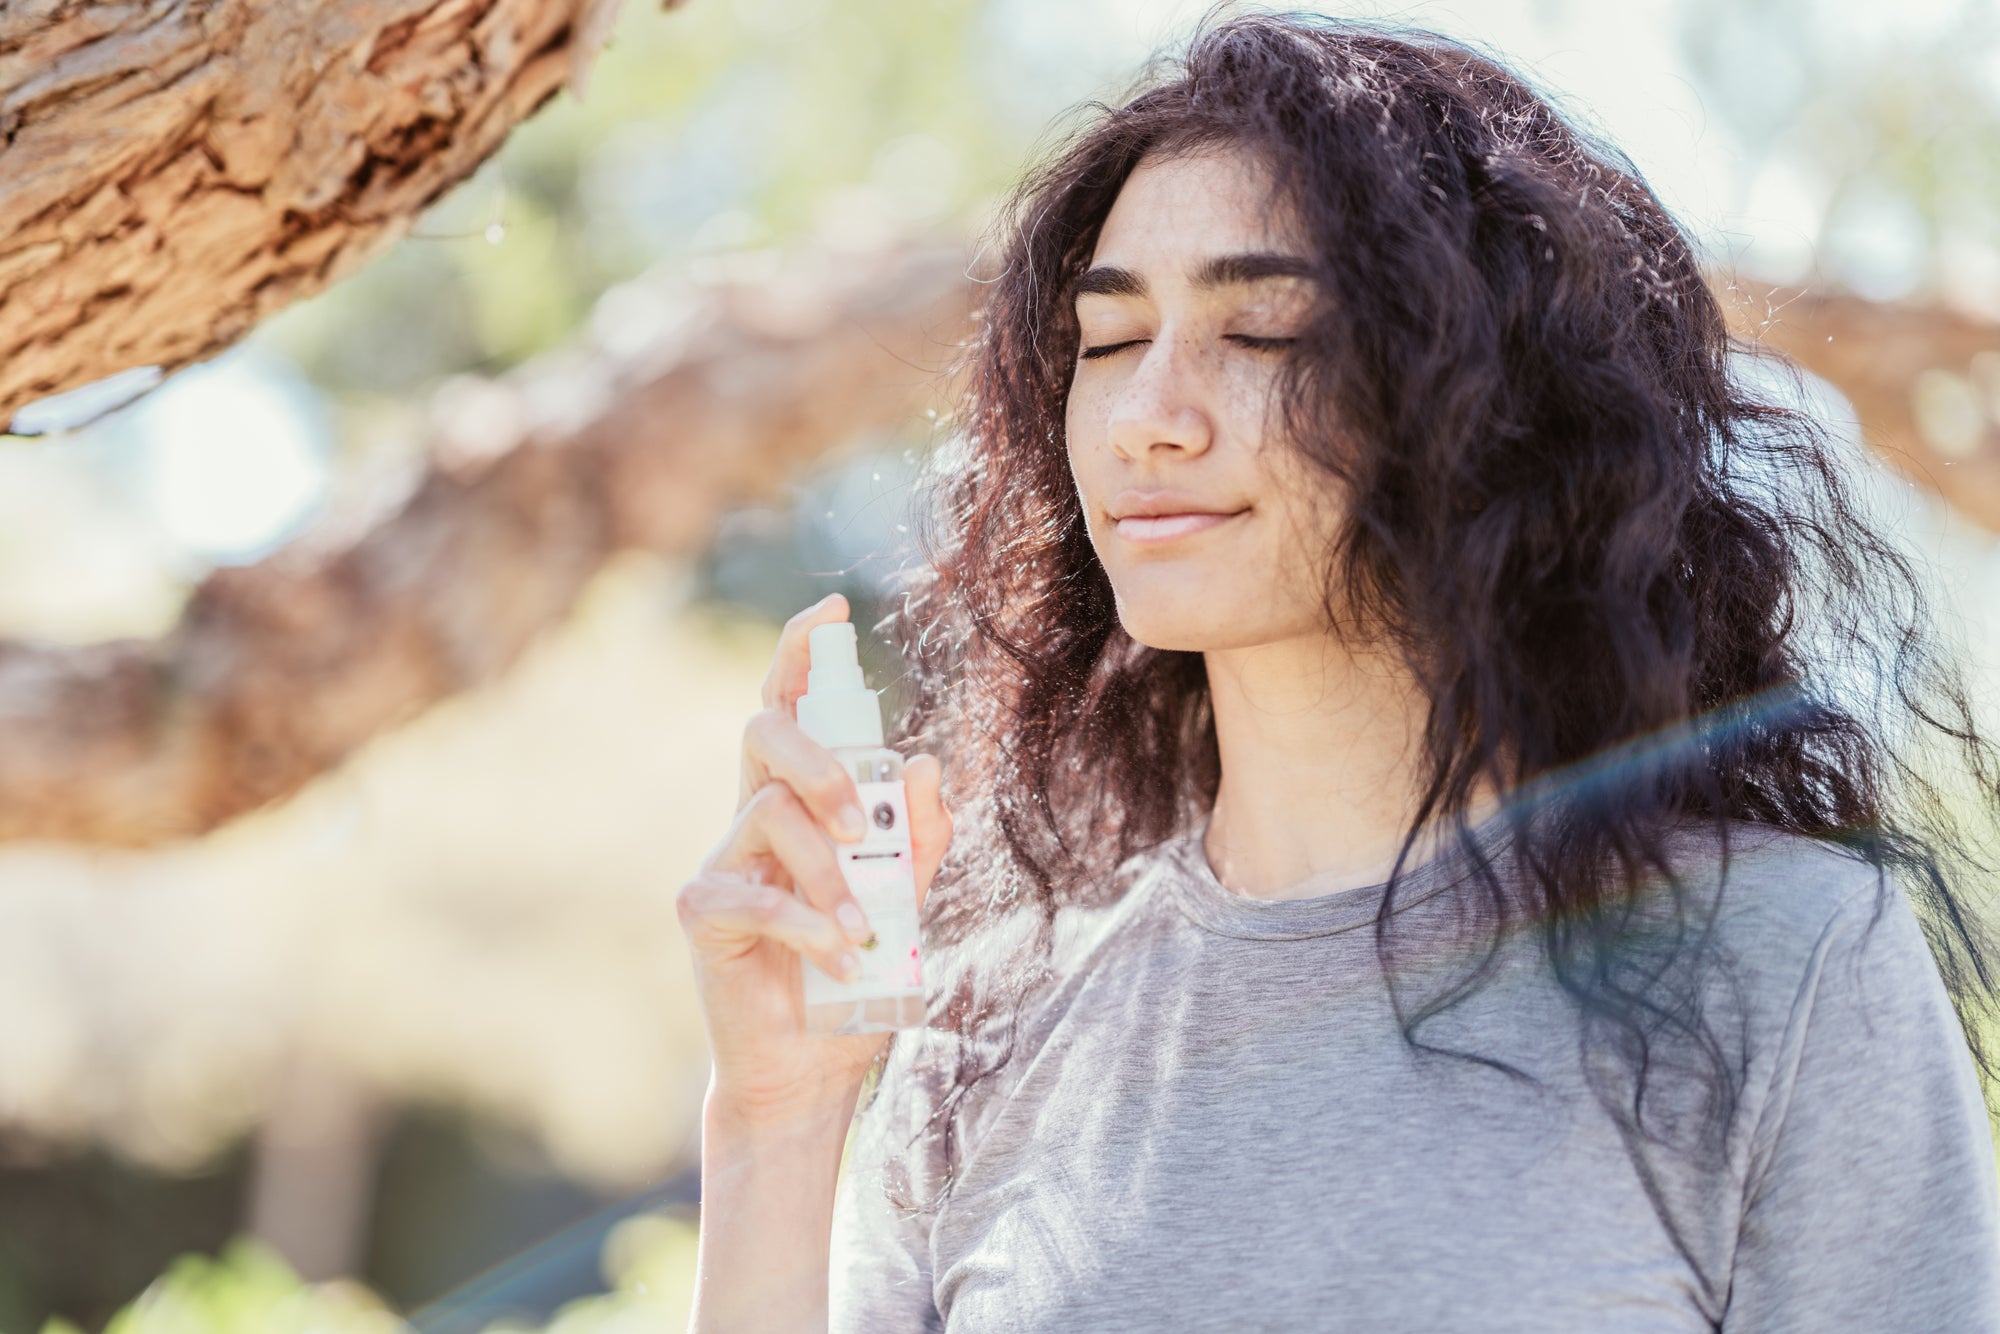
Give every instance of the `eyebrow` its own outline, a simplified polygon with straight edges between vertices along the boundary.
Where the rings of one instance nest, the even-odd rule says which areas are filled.
[[[1314,266],[1302,257],[1271,252],[1246,252],[1214,256],[1200,263],[1190,274],[1191,284],[1199,292],[1283,277],[1311,278]],[[1147,284],[1137,272],[1117,266],[1099,265],[1086,270],[1071,285],[1070,298],[1072,302],[1084,295],[1098,295],[1143,298],[1148,294]]]

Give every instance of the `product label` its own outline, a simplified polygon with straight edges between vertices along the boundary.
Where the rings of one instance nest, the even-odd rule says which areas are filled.
[[[862,965],[858,978],[850,983],[831,978],[811,958],[803,959],[804,997],[807,1005],[826,1000],[844,1000],[921,991],[920,936],[915,895],[914,868],[903,782],[862,782],[856,785],[869,831],[856,843],[833,842],[841,870],[877,938],[873,948],[854,947]]]

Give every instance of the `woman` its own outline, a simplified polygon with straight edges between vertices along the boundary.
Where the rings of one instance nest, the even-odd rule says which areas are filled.
[[[825,1040],[802,1036],[796,956],[832,970],[866,936],[830,854],[852,787],[793,721],[809,627],[848,614],[835,596],[788,624],[746,741],[740,818],[680,898],[715,1054],[706,1120],[697,1330],[2000,1330],[2000,1231],[1978,1022],[1992,996],[1991,956],[1969,913],[2000,786],[1906,564],[1855,512],[1837,447],[1816,420],[1752,394],[1689,241],[1627,163],[1586,140],[1501,66],[1440,38],[1303,15],[1205,24],[1183,59],[1083,125],[1013,199],[952,446],[941,453],[928,563],[893,620],[918,685],[901,734],[949,764],[956,828],[930,753],[908,769],[934,1001],[930,1028]]]

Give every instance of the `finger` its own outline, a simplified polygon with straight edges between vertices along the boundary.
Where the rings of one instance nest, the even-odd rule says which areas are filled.
[[[860,964],[836,922],[780,886],[762,883],[734,873],[705,871],[683,885],[676,902],[685,935],[696,952],[711,956],[733,957],[758,940],[769,938],[813,960],[832,977],[852,978]]]
[[[767,858],[777,860],[807,902],[839,922],[855,940],[866,939],[871,933],[864,913],[855,901],[840,867],[834,850],[795,792],[784,782],[774,780],[761,788],[740,817],[736,828],[705,870],[746,873]],[[840,911],[851,905],[851,914]]]
[[[936,756],[920,753],[909,758],[904,769],[905,792],[911,826],[912,852],[919,910],[927,896],[930,883],[940,864],[953,829],[953,820],[942,798],[942,765]]]
[[[773,779],[783,781],[801,798],[815,819],[834,837],[851,843],[864,837],[868,827],[854,779],[828,749],[809,737],[790,714],[773,706],[753,715],[744,732],[743,772],[752,793]]]
[[[845,595],[835,592],[793,615],[784,626],[762,689],[762,699],[765,706],[792,712],[799,696],[805,693],[810,665],[809,632],[816,625],[844,620],[850,615]]]

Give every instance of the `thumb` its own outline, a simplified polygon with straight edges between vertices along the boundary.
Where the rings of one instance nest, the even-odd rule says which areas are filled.
[[[936,756],[921,752],[907,760],[904,772],[905,794],[911,829],[911,837],[918,905],[920,909],[927,898],[930,883],[940,864],[951,835],[953,821],[942,800],[942,766]]]

